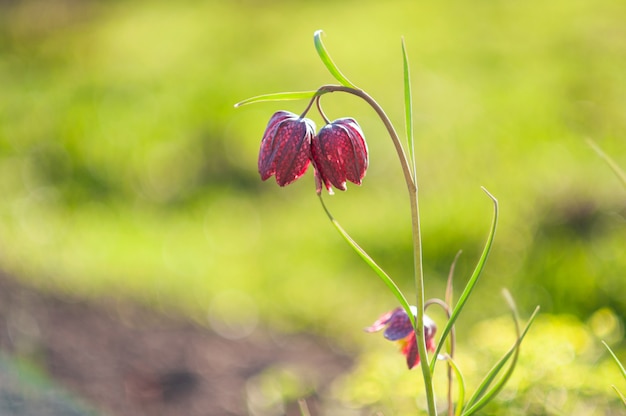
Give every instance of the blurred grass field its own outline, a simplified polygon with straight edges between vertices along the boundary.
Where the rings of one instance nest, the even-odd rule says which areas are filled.
[[[301,113],[305,102],[260,104],[234,109],[235,102],[264,93],[313,89],[333,81],[316,56],[311,36],[317,28],[326,31],[324,41],[344,74],[379,101],[402,132],[403,124],[400,37],[404,36],[411,62],[427,295],[441,297],[450,262],[463,249],[456,276],[457,289],[470,276],[487,234],[493,208],[479,186],[485,186],[500,201],[501,219],[489,264],[460,324],[461,364],[469,380],[479,380],[496,353],[503,353],[512,339],[501,319],[508,314],[499,289],[509,287],[526,317],[538,303],[544,314],[524,345],[518,375],[492,411],[510,414],[619,414],[620,404],[610,385],[626,388],[599,341],[605,339],[623,359],[626,306],[626,189],[586,142],[590,138],[626,168],[626,5],[620,0],[446,2],[347,2],[89,1],[54,0],[0,2],[0,246],[0,268],[31,284],[81,297],[119,297],[135,299],[161,309],[182,312],[199,321],[220,321],[234,330],[255,321],[281,331],[309,330],[330,337],[362,357],[354,373],[337,382],[337,400],[355,407],[370,405],[400,414],[413,408],[418,372],[409,373],[391,345],[360,330],[394,305],[394,298],[331,228],[315,196],[311,172],[285,190],[259,180],[256,168],[258,145],[268,119],[278,108]],[[412,298],[412,267],[409,208],[401,173],[385,130],[372,111],[353,97],[334,94],[323,101],[329,118],[356,117],[365,132],[372,160],[363,186],[326,198],[335,216]]]

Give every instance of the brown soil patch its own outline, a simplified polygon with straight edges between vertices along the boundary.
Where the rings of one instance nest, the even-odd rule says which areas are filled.
[[[294,379],[313,414],[319,414],[325,390],[332,380],[351,366],[351,359],[331,348],[325,340],[309,335],[281,335],[258,331],[242,340],[226,340],[203,326],[185,320],[162,315],[136,305],[100,304],[72,301],[27,287],[0,275],[0,350],[12,356],[28,357],[41,367],[58,385],[84,399],[105,414],[120,416],[142,415],[165,416],[276,414],[300,415],[295,398],[285,403],[275,396],[280,387],[269,374],[279,374],[278,378]]]

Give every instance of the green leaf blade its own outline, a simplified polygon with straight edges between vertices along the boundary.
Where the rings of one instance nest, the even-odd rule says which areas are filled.
[[[621,182],[624,187],[626,187],[626,174],[614,160],[609,156],[592,140],[587,141],[591,148],[605,161],[605,162],[610,167]]]
[[[351,88],[358,89],[355,85],[346,78],[336,65],[330,56],[321,39],[323,32],[322,30],[317,30],[314,34],[314,42],[316,50],[321,59],[323,63],[336,80],[342,85]]]
[[[484,188],[483,190],[493,202],[494,208],[491,227],[482,253],[473,273],[453,310],[449,319],[442,331],[441,337],[434,353],[434,357],[438,355],[444,345],[445,341],[462,310],[470,296],[484,268],[495,237],[499,213],[498,203],[497,199]],[[432,360],[430,370],[433,374],[437,360]]]
[[[458,366],[451,356],[447,356],[446,359],[453,370],[455,374],[457,380],[459,384],[458,394],[457,405],[455,413],[455,416],[460,416],[462,411],[465,394],[465,383],[464,378]]]
[[[403,70],[404,84],[405,117],[406,135],[408,146],[410,163],[413,170],[413,177],[416,177],[416,166],[414,142],[413,123],[413,119],[412,115],[413,113],[410,74],[409,61],[404,40],[402,37]]]
[[[332,224],[344,239],[382,280],[392,293],[408,315],[412,325],[416,327],[416,320],[410,308],[410,305],[404,295],[394,281],[367,253],[364,249],[359,246],[332,215],[326,205],[321,195],[318,195],[323,208]]]
[[[617,365],[621,372],[621,373],[625,380],[626,380],[626,370],[618,358],[613,351],[605,341],[602,341],[602,343],[608,351]]]
[[[307,91],[287,92],[283,92],[267,94],[257,96],[246,99],[235,104],[234,107],[238,108],[242,106],[255,103],[275,101],[282,101],[295,100],[310,99],[317,95],[321,95],[324,92],[314,91]]]
[[[519,354],[521,344],[531,326],[539,312],[539,307],[537,307],[529,319],[525,327],[518,335],[516,342],[498,362],[494,366],[487,374],[479,386],[477,390],[468,401],[466,410],[462,416],[469,416],[475,413],[486,405],[501,391],[508,380],[511,376],[515,368]],[[513,356],[511,364],[504,375],[498,381],[490,391],[488,389],[511,356]],[[516,318],[516,326],[519,332],[517,316]]]

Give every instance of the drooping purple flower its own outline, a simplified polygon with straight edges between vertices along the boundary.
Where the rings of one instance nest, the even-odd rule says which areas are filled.
[[[386,328],[383,334],[386,339],[393,341],[399,341],[401,348],[401,353],[405,355],[408,368],[411,369],[420,363],[420,359],[417,347],[415,332],[409,317],[404,309],[399,307],[383,315],[369,327],[365,328],[365,332],[376,332]],[[435,351],[435,343],[434,336],[437,329],[434,322],[431,318],[424,314],[423,318],[424,326],[424,333],[427,350],[431,352]],[[417,313],[417,308],[411,305],[411,311],[415,317]]]
[[[368,166],[368,152],[363,133],[357,122],[351,118],[340,118],[324,126],[312,141],[311,146],[311,155],[316,171],[317,192],[321,192],[322,184],[332,194],[331,185],[340,190],[346,190],[346,180],[360,185]]]
[[[258,162],[258,169],[263,181],[274,175],[278,185],[284,186],[293,182],[305,173],[309,165],[311,156],[310,151],[311,141],[315,134],[315,123],[311,120],[286,111],[278,111],[271,118],[266,128],[261,143]]]

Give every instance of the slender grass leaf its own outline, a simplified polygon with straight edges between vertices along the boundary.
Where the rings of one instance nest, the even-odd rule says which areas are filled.
[[[622,375],[626,380],[626,370],[620,361],[612,350],[605,341],[602,341],[603,344],[609,352],[613,359],[616,363],[622,374]],[[626,398],[618,389],[615,385],[612,385],[612,387],[624,403],[625,406],[626,404]]]
[[[328,217],[333,225],[338,231],[344,239],[375,272],[387,286],[406,312],[414,328],[416,323],[416,321],[409,304],[405,297],[390,276],[388,276],[384,270],[353,240],[345,230],[333,216],[328,209],[321,195],[318,195],[323,208]]]
[[[626,379],[626,370],[622,364],[612,350],[605,341],[602,341],[603,344],[609,352],[612,357],[618,366],[621,372],[623,377]]]
[[[336,65],[328,53],[321,39],[323,32],[322,30],[317,30],[314,34],[314,41],[315,47],[322,61],[333,77],[344,86],[356,89],[358,89],[355,85],[346,78]]]
[[[448,363],[453,370],[459,384],[459,390],[458,394],[457,405],[455,413],[456,416],[460,416],[463,408],[463,404],[465,397],[465,385],[464,378],[459,368],[453,358],[447,355],[446,359]]]
[[[515,343],[511,348],[494,366],[489,372],[481,383],[479,387],[472,397],[468,400],[467,409],[462,416],[468,416],[475,413],[489,403],[502,389],[512,374],[515,368],[519,354],[520,346],[527,333],[535,319],[539,311],[539,306],[537,306],[523,330],[519,333],[518,338]],[[488,388],[497,376],[511,356],[513,356],[512,362],[506,372],[494,386],[491,390],[487,391]]]
[[[455,256],[451,265],[450,268],[447,281],[445,293],[445,303],[448,305],[452,305],[453,301],[453,281],[455,269],[459,258],[462,253],[462,250],[459,250]]]
[[[609,166],[614,172],[623,185],[626,187],[626,174],[613,159],[609,156],[592,140],[587,140],[588,143],[592,148]]]
[[[408,146],[410,162],[413,172],[413,177],[416,177],[416,166],[413,131],[412,102],[412,98],[410,76],[409,62],[404,39],[402,38],[403,69],[404,83],[405,124],[406,128],[406,134]]]
[[[483,380],[474,394],[468,402],[468,406],[472,405],[476,400],[483,396],[491,384],[494,378],[511,355],[505,355],[506,358],[503,357],[492,369]],[[511,310],[514,322],[516,334],[516,344],[520,337],[520,332],[519,317],[515,303],[510,294],[507,290],[503,290],[503,294]],[[512,351],[515,346],[514,347],[509,351]]]
[[[621,399],[625,406],[626,406],[626,396],[623,395],[615,385],[610,386],[613,388],[613,389]]]
[[[316,91],[283,92],[277,93],[266,94],[253,97],[247,99],[237,103],[233,106],[236,108],[249,104],[262,102],[275,101],[299,100],[304,99],[310,99],[317,95],[323,94],[325,92],[320,92]]]
[[[451,312],[450,307],[453,303],[453,285],[454,273],[456,266],[456,264],[462,252],[458,251],[450,267],[446,287],[445,294],[446,314],[449,319]],[[456,341],[455,326],[452,326],[448,339],[448,349],[451,360],[454,356],[456,347]],[[448,369],[448,396],[449,406],[452,407],[452,392],[453,386],[452,373],[452,368],[449,364]],[[463,399],[459,399],[457,402],[457,407],[456,416],[459,416],[463,406],[464,396],[463,392]],[[466,386],[462,386],[463,390]]]
[[[441,350],[447,337],[471,294],[484,268],[495,236],[499,212],[497,199],[492,195],[483,187],[483,190],[493,202],[494,206],[494,211],[491,226],[484,249],[475,268],[456,305],[453,310],[451,315],[442,331],[441,337],[435,351],[434,356],[437,356]],[[433,374],[437,360],[432,360],[430,370]]]

